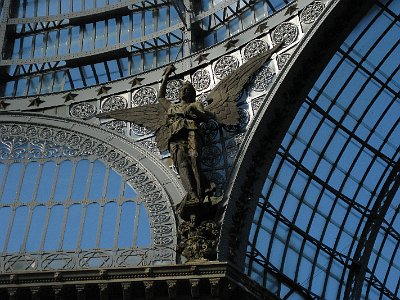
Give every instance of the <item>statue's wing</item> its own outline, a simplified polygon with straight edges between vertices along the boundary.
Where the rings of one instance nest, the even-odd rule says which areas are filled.
[[[99,118],[113,118],[119,120],[132,122],[140,126],[143,126],[155,132],[157,145],[160,151],[164,151],[168,148],[169,130],[166,124],[167,113],[166,106],[161,103],[154,104],[149,104],[126,109],[107,112],[101,113],[96,116]]]
[[[154,104],[149,104],[142,106],[107,112],[101,113],[96,116],[99,118],[113,118],[119,120],[132,122],[138,125],[143,126],[153,131],[155,131],[165,124],[166,109],[159,103]]]
[[[209,104],[205,109],[213,114],[217,121],[225,125],[237,125],[239,122],[239,115],[236,100],[244,86],[252,75],[264,64],[281,45],[280,44],[265,52],[258,54],[250,59],[234,71],[228,75],[217,84],[209,94],[207,97],[207,101]]]

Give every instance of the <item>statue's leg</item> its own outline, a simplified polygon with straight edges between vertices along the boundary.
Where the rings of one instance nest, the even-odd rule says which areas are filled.
[[[193,172],[193,176],[195,180],[196,184],[196,188],[197,194],[201,202],[202,200],[203,202],[204,195],[202,178],[202,174],[200,172],[198,165],[198,158],[196,157],[190,157],[191,163],[191,168]]]
[[[192,171],[190,160],[186,152],[182,147],[178,147],[176,154],[176,160],[175,164],[176,164],[179,170],[179,173],[182,184],[184,188],[189,195],[190,198],[197,198],[196,187],[196,185]]]

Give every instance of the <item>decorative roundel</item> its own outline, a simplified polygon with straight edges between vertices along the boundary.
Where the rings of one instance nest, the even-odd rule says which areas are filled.
[[[300,19],[302,23],[309,24],[315,22],[317,18],[321,15],[324,9],[324,5],[322,2],[316,1],[309,5],[304,8],[300,15]]]
[[[291,55],[289,53],[285,53],[283,54],[282,54],[277,57],[277,61],[278,69],[280,69],[281,70],[284,66],[290,57]]]
[[[260,53],[264,52],[268,50],[268,44],[264,41],[259,39],[255,39],[255,40],[249,42],[245,47],[243,53],[244,58],[247,60],[256,55]]]
[[[142,136],[150,134],[152,131],[144,127],[138,125],[134,123],[131,123],[131,129],[132,133],[138,136]]]
[[[73,105],[70,109],[70,115],[73,117],[81,119],[88,119],[92,117],[96,114],[97,110],[96,106],[92,104],[88,103],[77,103],[79,104]]]
[[[233,56],[228,55],[220,58],[216,63],[214,67],[214,71],[215,75],[218,79],[222,79],[238,68],[239,64],[239,62],[237,58]]]
[[[293,43],[297,39],[298,35],[298,30],[297,26],[291,23],[282,23],[277,26],[272,35],[272,39],[275,45],[280,43],[283,42],[283,46],[285,47]]]
[[[157,98],[157,95],[156,90],[150,87],[143,87],[137,90],[137,91],[132,98],[132,99],[131,103],[133,107],[140,106],[148,104],[152,104],[156,102]]]
[[[181,80],[169,80],[166,87],[166,99],[170,101],[170,102],[177,103],[180,101],[179,97],[179,93],[181,88],[183,84]]]
[[[218,135],[219,131],[219,124],[214,120],[212,119],[210,119],[205,122],[201,123],[200,128],[201,133],[202,131],[202,136],[204,137],[205,143],[215,141]]]
[[[214,145],[207,145],[202,148],[202,157],[201,161],[205,166],[210,168],[214,167],[221,161],[222,157],[222,152],[220,148],[218,146]]]
[[[117,120],[114,120],[107,122],[103,124],[102,125],[111,130],[115,131],[119,133],[123,133],[124,131],[124,127],[126,127],[126,122],[124,121]]]
[[[249,122],[250,118],[248,111],[245,109],[239,108],[239,118],[240,116],[239,124],[237,125],[223,125],[224,128],[229,132],[237,132],[242,130],[246,127]]]
[[[259,92],[266,91],[268,87],[273,81],[274,78],[276,74],[275,73],[272,69],[268,67],[265,67],[260,70],[255,77],[254,76],[252,87],[251,85],[252,90]]]
[[[103,112],[107,112],[116,110],[125,109],[127,106],[127,102],[125,98],[121,96],[112,96],[110,97],[105,99],[102,104],[102,110]]]
[[[210,86],[211,80],[211,79],[210,75],[208,71],[204,69],[200,69],[202,70],[198,70],[193,74],[192,78],[192,82],[193,86],[197,91],[201,91],[206,89]]]

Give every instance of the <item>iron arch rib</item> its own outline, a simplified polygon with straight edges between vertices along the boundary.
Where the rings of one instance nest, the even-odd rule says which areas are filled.
[[[368,264],[379,230],[380,230],[386,214],[400,185],[400,161],[398,161],[392,170],[381,190],[369,215],[362,233],[353,258],[353,262],[351,266],[345,290],[344,299],[360,299],[363,285],[368,271]]]

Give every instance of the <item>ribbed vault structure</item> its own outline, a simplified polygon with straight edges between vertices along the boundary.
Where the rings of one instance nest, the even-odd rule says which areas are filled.
[[[283,299],[318,298],[325,299],[395,299],[399,297],[400,268],[398,264],[399,250],[399,139],[399,104],[400,74],[398,60],[399,50],[399,3],[395,1],[376,1],[373,6],[349,34],[334,54],[304,99],[276,152],[269,166],[258,198],[249,235],[245,259],[246,273]],[[261,142],[256,138],[249,142],[250,146]]]

